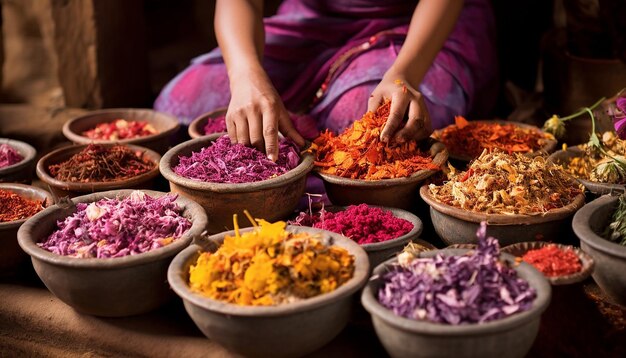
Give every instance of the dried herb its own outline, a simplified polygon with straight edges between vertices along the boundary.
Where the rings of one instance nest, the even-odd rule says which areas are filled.
[[[121,199],[102,199],[96,202],[76,204],[77,210],[74,214],[62,220],[57,221],[57,229],[43,242],[37,244],[42,248],[59,255],[81,258],[110,258],[141,254],[168,245],[182,236],[192,225],[189,219],[182,216],[183,209],[175,202],[177,196],[169,194],[158,198],[154,198],[140,191],[133,191],[129,197]]]
[[[227,130],[225,119],[225,115],[223,115],[216,117],[212,118],[208,118],[207,123],[204,127],[203,129],[205,135],[209,135],[215,133],[217,133],[226,132]]]
[[[48,169],[51,175],[57,179],[62,181],[77,182],[104,182],[124,180],[146,173],[153,169],[157,164],[144,157],[142,152],[136,152],[123,145],[107,146],[94,144],[90,144],[80,152],[74,155],[66,161],[55,165],[50,165]]]
[[[440,170],[438,166],[432,163],[432,158],[427,154],[420,151],[416,141],[410,141],[403,143],[385,143],[380,140],[380,135],[389,115],[391,103],[389,101],[382,105],[374,112],[368,112],[360,119],[338,136],[327,130],[320,135],[314,142],[313,150],[316,150],[316,160],[315,164],[319,172],[354,179],[376,180],[383,179],[407,177],[421,170]]]
[[[517,272],[499,259],[499,245],[497,240],[492,237],[486,237],[486,225],[483,221],[477,233],[478,241],[478,249],[462,256],[448,256],[438,255],[432,258],[411,258],[391,267],[389,272],[382,275],[383,284],[378,293],[378,300],[385,307],[391,310],[397,315],[408,318],[452,325],[481,323],[500,319],[518,313],[529,310],[536,296],[536,291],[523,279],[517,276]]]
[[[611,222],[605,231],[604,236],[609,240],[617,243],[623,246],[626,246],[626,196],[622,195],[619,198],[618,206],[612,216]]]
[[[544,214],[552,209],[563,207],[573,202],[576,197],[582,193],[580,185],[576,183],[558,166],[539,156],[533,158],[520,154],[510,155],[497,150],[490,153],[485,152],[472,163],[467,171],[458,173],[453,168],[449,176],[449,181],[440,186],[429,184],[429,190],[436,200],[445,204],[471,211],[492,214],[511,214],[534,215]]]
[[[554,277],[570,275],[581,271],[582,267],[579,257],[572,249],[562,249],[553,244],[549,244],[539,249],[530,250],[522,256],[522,260],[532,265],[546,276],[549,277]]]
[[[279,154],[276,162],[271,161],[265,154],[256,149],[239,144],[232,144],[229,137],[225,135],[219,138],[209,146],[202,149],[198,152],[193,152],[189,157],[179,156],[179,164],[174,167],[174,172],[183,177],[200,181],[216,183],[249,183],[264,180],[281,175],[294,168],[299,164],[300,157],[297,151],[297,145],[288,139],[280,139],[279,144]]]
[[[111,122],[101,123],[94,128],[83,132],[82,135],[91,139],[98,140],[107,140],[114,141],[128,139],[138,138],[159,133],[152,125],[145,121],[128,121],[124,119],[117,119]]]
[[[479,156],[484,149],[490,150],[495,149],[499,149],[510,154],[514,152],[525,153],[533,152],[539,150],[545,145],[547,140],[555,138],[552,135],[543,133],[538,130],[530,128],[524,128],[512,123],[503,124],[494,122],[470,122],[458,115],[455,119],[455,124],[444,128],[437,136],[439,140],[445,144],[450,153],[458,155],[468,156],[473,158]]]
[[[24,159],[22,155],[13,147],[7,144],[3,143],[4,144],[0,144],[0,168],[2,168],[13,165],[20,162]]]
[[[44,201],[28,199],[23,197],[12,191],[0,189],[0,222],[8,222],[25,219],[31,217],[44,208]]]

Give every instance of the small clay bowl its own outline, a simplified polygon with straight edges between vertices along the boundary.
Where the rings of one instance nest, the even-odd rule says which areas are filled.
[[[124,180],[101,182],[91,182],[87,183],[77,182],[62,181],[55,178],[51,175],[48,169],[50,165],[58,164],[67,160],[87,147],[87,145],[73,145],[57,149],[42,157],[37,164],[36,169],[37,176],[48,186],[53,194],[58,198],[68,196],[71,198],[92,193],[120,189],[151,189],[155,178],[159,176],[159,162],[161,157],[158,153],[143,147],[132,145],[127,145],[132,151],[144,153],[143,157],[154,163],[154,167],[149,171],[140,175]],[[106,146],[112,146],[115,144],[106,144]]]
[[[581,270],[578,272],[573,274],[561,276],[551,277],[546,276],[546,278],[553,286],[568,285],[582,282],[590,276],[593,270],[595,264],[593,258],[578,248],[568,245],[564,245],[545,242],[536,242],[524,242],[511,245],[502,248],[501,252],[507,253],[519,258],[523,257],[528,251],[540,249],[548,245],[555,245],[561,249],[572,250],[578,257],[582,266]]]
[[[206,227],[206,215],[200,206],[192,201],[180,196],[175,200],[183,209],[183,215],[192,222],[191,228],[180,238],[168,245],[145,253],[117,258],[74,258],[55,254],[39,247],[37,243],[44,241],[56,228],[56,222],[73,214],[76,210],[75,206],[63,207],[56,205],[48,208],[29,219],[18,231],[18,241],[23,250],[31,256],[33,265],[37,274],[49,290],[58,298],[81,313],[106,317],[119,317],[135,315],[150,311],[165,303],[173,296],[167,281],[167,268],[173,257],[188,246],[194,237],[200,235]],[[82,196],[72,199],[73,203],[90,203],[105,198],[124,198],[129,196],[134,190],[116,190]],[[146,194],[155,197],[160,197],[168,193],[144,190]]]
[[[537,295],[530,310],[497,320],[479,324],[448,325],[410,319],[398,316],[378,302],[377,294],[383,283],[381,276],[388,271],[391,265],[397,263],[397,259],[390,260],[376,267],[371,278],[362,292],[361,301],[366,310],[371,314],[377,336],[391,357],[462,357],[466,356],[485,357],[524,357],[531,347],[538,333],[541,315],[549,305],[551,296],[551,287],[542,274],[527,263],[514,264],[514,257],[502,253],[501,259],[508,261],[521,277],[527,281],[536,290]],[[439,254],[448,256],[465,254],[469,250],[459,249],[445,249],[420,253],[420,258],[431,257]]]
[[[585,199],[584,194],[580,194],[569,204],[561,208],[553,209],[542,215],[519,215],[489,214],[473,212],[447,205],[436,200],[431,194],[428,186],[422,186],[420,194],[423,200],[430,205],[431,219],[436,232],[447,245],[460,244],[477,244],[476,233],[482,221],[486,221],[488,225],[487,229],[489,235],[498,238],[502,247],[521,242],[535,241],[539,238],[554,238],[562,236],[563,226],[570,226],[571,218],[575,212],[584,205]]]
[[[18,246],[17,235],[18,230],[27,219],[25,219],[7,222],[0,222],[0,275],[8,271],[12,271],[18,266],[29,256]],[[43,201],[43,207],[48,207],[54,204],[54,199],[47,191],[33,186],[13,183],[0,183],[0,190],[9,191],[14,193],[26,199]]]
[[[626,306],[626,251],[626,247],[608,240],[603,237],[604,232],[612,220],[613,215],[618,206],[619,197],[605,195],[587,204],[580,210],[576,214],[573,221],[573,228],[575,233],[580,240],[581,249],[592,257],[596,263],[592,276],[600,288],[617,303]]]
[[[616,192],[620,193],[626,191],[626,185],[622,184],[613,184],[597,182],[572,176],[586,188],[590,192],[597,195],[602,195]],[[581,148],[576,146],[577,147],[569,147],[565,150],[559,150],[549,156],[549,160],[558,165],[563,165],[570,160],[576,157],[582,157],[587,155]]]
[[[31,183],[35,164],[36,150],[30,145],[24,142],[6,138],[0,138],[0,144],[7,144],[15,149],[23,158],[23,160],[12,165],[0,168],[0,182],[9,182],[29,184]]]
[[[193,139],[202,137],[206,136],[204,129],[209,119],[218,117],[222,116],[226,114],[227,108],[221,108],[204,114],[203,114],[196,118],[189,124],[188,131],[189,136]]]
[[[325,174],[318,172],[316,173],[322,178],[328,196],[331,202],[335,205],[344,206],[363,203],[380,206],[398,208],[406,210],[410,210],[414,205],[417,199],[417,191],[422,182],[437,172],[433,170],[421,170],[408,177],[401,178],[374,180],[351,179],[333,175]],[[433,163],[439,166],[443,166],[446,162],[448,158],[448,153],[444,145],[439,142],[430,141],[429,153],[433,158]]]
[[[125,144],[132,144],[145,147],[153,150],[161,154],[165,153],[170,146],[170,137],[176,134],[180,126],[177,118],[171,115],[149,109],[119,108],[107,109],[91,111],[85,115],[74,118],[65,123],[62,130],[66,138],[77,144],[103,143],[108,144],[114,143]],[[111,122],[117,119],[124,119],[128,121],[144,121],[149,123],[157,130],[156,134],[130,139],[125,139],[116,141],[100,140],[91,139],[82,135],[83,132],[95,128],[99,123]]]
[[[189,267],[196,262],[201,250],[201,246],[193,245],[183,251],[174,258],[168,270],[168,279],[173,289],[182,299],[188,313],[201,331],[210,339],[238,354],[251,357],[296,357],[303,356],[314,351],[328,343],[341,332],[349,320],[353,297],[364,285],[369,275],[369,265],[367,255],[363,249],[355,242],[338,234],[314,228],[295,226],[288,226],[287,230],[294,232],[305,232],[332,238],[333,244],[349,251],[355,258],[355,269],[353,277],[347,282],[332,292],[292,303],[274,306],[241,306],[212,299],[191,291],[188,285],[189,277]],[[210,237],[211,241],[217,244],[212,246],[210,251],[214,252],[223,241],[225,235],[235,235],[232,231]],[[240,231],[245,232],[252,229],[248,228]]]
[[[518,127],[522,128],[535,130],[544,135],[544,144],[539,150],[525,153],[527,155],[531,156],[546,155],[554,151],[557,145],[557,140],[547,134],[537,127],[535,126],[519,122],[502,120],[475,120],[469,122],[474,123],[485,123],[512,124]],[[476,158],[464,153],[456,153],[450,152],[449,155],[450,159],[465,163],[472,161]],[[444,128],[434,132],[433,137],[439,140]],[[449,126],[455,126],[454,124]]]
[[[204,208],[209,218],[207,230],[211,233],[217,233],[233,229],[233,214],[238,214],[240,218],[244,218],[244,210],[248,210],[255,218],[263,218],[271,222],[289,217],[297,206],[299,200],[304,193],[307,173],[311,171],[313,164],[313,156],[308,153],[302,155],[299,166],[277,177],[257,182],[233,184],[229,183],[211,183],[190,179],[177,175],[173,170],[179,163],[179,156],[190,156],[192,152],[197,152],[219,138],[223,134],[214,134],[181,143],[167,152],[160,161],[160,172],[170,183],[171,191],[196,201]],[[240,226],[247,226],[251,225],[247,221],[240,221]]]

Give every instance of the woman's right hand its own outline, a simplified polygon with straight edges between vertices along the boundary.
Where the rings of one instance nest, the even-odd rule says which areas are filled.
[[[304,140],[294,127],[279,95],[264,70],[251,70],[231,75],[231,98],[226,115],[227,130],[232,142],[254,147],[265,152],[270,160],[274,161],[278,160],[278,131],[290,138],[300,146],[304,146]]]

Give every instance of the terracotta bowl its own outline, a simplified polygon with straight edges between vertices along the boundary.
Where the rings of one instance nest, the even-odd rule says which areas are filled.
[[[488,225],[488,234],[499,239],[501,245],[506,246],[521,242],[535,241],[540,238],[560,238],[563,233],[563,227],[570,226],[571,218],[575,212],[584,205],[585,199],[584,195],[580,194],[567,206],[549,211],[543,215],[520,215],[488,214],[472,212],[441,203],[432,196],[427,186],[423,186],[420,190],[420,195],[425,202],[430,205],[430,211],[432,222],[436,232],[447,245],[459,244],[477,244],[476,233],[482,221],[486,221]]]
[[[255,217],[273,221],[284,219],[291,215],[297,206],[299,200],[304,193],[307,173],[313,168],[313,156],[307,153],[302,156],[300,163],[297,167],[284,174],[277,177],[257,182],[237,184],[221,183],[209,183],[185,178],[176,174],[173,169],[179,162],[179,156],[188,156],[215,141],[222,134],[215,134],[184,142],[169,150],[160,161],[160,170],[162,174],[170,183],[171,191],[194,200],[204,207],[209,218],[208,229],[209,233],[217,233],[227,230],[233,229],[233,214],[238,214],[240,218],[244,217],[243,211],[248,210]],[[241,226],[248,226],[247,221],[240,220]]]
[[[573,222],[573,230],[580,240],[581,249],[592,257],[596,263],[592,276],[602,290],[615,301],[626,307],[626,247],[610,241],[601,236],[612,220],[612,216],[618,205],[618,197],[605,195],[589,203],[576,213]]]
[[[597,182],[584,179],[574,178],[579,182],[590,192],[597,195],[602,195],[614,192],[624,192],[626,189],[626,185],[622,184],[613,184]],[[549,160],[558,165],[563,165],[569,160],[576,157],[582,157],[586,155],[584,151],[578,147],[569,147],[564,151],[560,150],[550,155]]]
[[[74,145],[61,148],[51,152],[40,159],[37,164],[36,171],[37,175],[50,189],[53,194],[57,197],[69,196],[70,198],[91,193],[119,189],[151,189],[153,182],[159,175],[159,162],[161,157],[158,153],[143,147],[132,145],[126,145],[133,151],[144,152],[143,157],[154,163],[154,168],[143,174],[124,180],[101,182],[95,182],[87,183],[62,181],[55,178],[51,175],[48,169],[50,165],[58,164],[67,160],[87,147],[87,145]],[[113,146],[113,144],[107,144],[107,146]]]
[[[306,227],[288,226],[287,230],[294,232],[304,232],[331,237],[335,245],[345,248],[355,257],[355,270],[353,278],[332,292],[296,302],[277,306],[240,306],[211,299],[191,291],[188,286],[189,268],[197,259],[201,250],[200,246],[193,245],[182,252],[172,261],[168,271],[168,279],[173,289],[183,300],[186,310],[201,331],[210,339],[238,354],[253,357],[299,357],[315,351],[329,342],[341,332],[349,320],[353,297],[364,285],[369,275],[369,266],[367,255],[361,247],[353,241],[335,233]],[[235,235],[232,231],[210,237],[216,244],[211,251],[215,251],[223,241],[225,235]]]
[[[548,245],[555,245],[561,249],[565,249],[572,250],[578,257],[582,266],[581,271],[573,274],[561,276],[551,277],[546,276],[546,278],[552,285],[556,286],[573,284],[581,282],[588,278],[593,271],[595,264],[593,258],[578,248],[568,245],[564,245],[545,242],[538,242],[524,242],[511,245],[502,248],[501,252],[507,253],[516,257],[520,258],[525,255],[528,251],[540,249]]]
[[[461,357],[465,356],[488,357],[524,357],[531,347],[538,333],[541,315],[549,305],[551,294],[551,287],[541,273],[528,264],[524,263],[513,266],[519,275],[530,283],[538,293],[531,309],[499,320],[478,324],[449,325],[409,319],[396,315],[378,302],[376,295],[382,284],[381,277],[397,259],[392,259],[376,267],[370,280],[362,292],[361,299],[363,306],[371,315],[377,336],[391,357]],[[469,251],[461,249],[445,249],[420,253],[420,257],[432,257],[438,254],[447,255],[461,255]],[[503,253],[502,258],[507,261],[513,263],[515,258]]]
[[[532,152],[525,153],[530,156],[544,155],[548,154],[554,151],[557,145],[557,140],[553,138],[545,138],[544,144],[539,150]],[[541,133],[546,134],[542,130],[535,126],[519,122],[502,120],[473,120],[472,123],[488,123],[511,124],[523,128],[536,130]],[[461,162],[469,162],[476,158],[463,153],[457,153],[449,152],[449,158]],[[440,136],[443,130],[443,129],[434,132],[433,137],[440,140]]]
[[[14,148],[25,159],[15,164],[1,168],[0,169],[0,182],[13,182],[29,184],[31,183],[35,164],[36,150],[30,145],[24,142],[6,138],[0,138],[0,144],[7,144]]]
[[[381,206],[398,208],[408,210],[413,207],[417,199],[417,190],[424,180],[436,173],[436,171],[430,170],[421,170],[408,177],[402,178],[375,180],[368,180],[352,179],[316,172],[322,178],[328,196],[331,202],[335,205],[344,206],[363,203]],[[429,151],[431,156],[433,156],[433,163],[439,166],[443,166],[446,162],[448,158],[448,153],[444,145],[438,142],[432,142]]]
[[[121,317],[144,313],[152,310],[171,299],[171,291],[166,281],[168,265],[174,256],[190,245],[193,237],[201,234],[206,227],[206,215],[200,206],[192,201],[183,197],[178,197],[176,202],[184,208],[183,215],[192,222],[192,226],[182,237],[168,245],[142,254],[117,258],[100,259],[96,258],[75,258],[58,255],[41,248],[37,244],[47,238],[56,229],[56,222],[69,216],[75,212],[75,206],[70,207],[52,206],[39,213],[24,223],[18,232],[18,241],[23,250],[30,255],[36,272],[48,289],[58,298],[81,313],[107,317]],[[104,198],[127,197],[133,190],[116,190],[87,195],[72,199],[73,203],[90,203]],[[166,193],[145,190],[146,194],[156,197],[166,195]]]
[[[0,222],[0,274],[8,271],[12,271],[22,263],[29,256],[18,246],[17,235],[18,230],[27,219],[23,219],[9,222]],[[53,197],[45,190],[32,186],[13,183],[0,183],[0,190],[4,190],[13,192],[24,198],[32,200],[44,201],[43,206],[48,207],[54,204]]]
[[[205,113],[196,118],[189,124],[188,131],[189,136],[193,139],[202,137],[206,136],[204,129],[207,123],[210,118],[215,118],[226,114],[227,108],[222,108],[217,110]]]
[[[177,118],[171,115],[149,109],[117,108],[92,111],[85,115],[74,118],[66,122],[63,127],[63,133],[67,139],[77,144],[104,143],[109,143],[132,144],[142,146],[153,150],[161,154],[168,150],[170,143],[170,137],[176,134],[180,126]],[[157,134],[131,139],[127,139],[115,141],[99,140],[94,140],[81,135],[82,133],[93,128],[97,125],[104,122],[111,122],[116,119],[120,119],[140,121],[145,121],[152,125],[157,131]]]

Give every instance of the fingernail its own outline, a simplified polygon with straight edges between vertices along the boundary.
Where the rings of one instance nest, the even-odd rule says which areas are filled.
[[[275,162],[276,160],[276,158],[274,154],[269,154],[268,157],[271,161]]]

